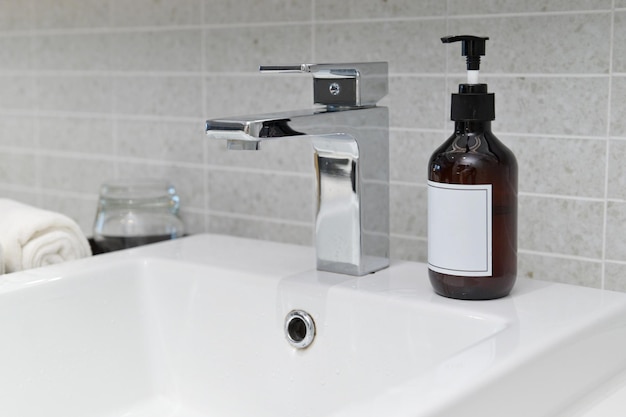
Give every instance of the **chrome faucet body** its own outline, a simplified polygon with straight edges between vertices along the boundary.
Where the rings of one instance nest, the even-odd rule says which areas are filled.
[[[365,63],[334,65],[330,64],[289,67],[261,67],[265,71],[292,71],[313,72],[315,101],[326,106],[308,110],[210,120],[206,123],[206,133],[210,138],[226,140],[229,149],[258,150],[263,141],[284,138],[311,138],[315,157],[317,213],[315,226],[316,236],[317,266],[318,270],[361,276],[389,266],[389,171],[388,108],[376,106],[376,102],[387,93],[387,63]]]

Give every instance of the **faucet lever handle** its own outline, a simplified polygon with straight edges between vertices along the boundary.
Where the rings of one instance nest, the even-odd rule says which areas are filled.
[[[299,65],[277,65],[279,66],[267,65],[265,66],[263,65],[259,67],[260,72],[265,73],[292,73],[307,72],[311,72],[309,69],[311,65],[309,64],[301,64]]]
[[[309,73],[313,74],[314,103],[330,106],[354,107],[373,106],[388,93],[388,62],[364,62],[362,63],[309,64],[274,66],[261,66],[260,71],[266,73]]]

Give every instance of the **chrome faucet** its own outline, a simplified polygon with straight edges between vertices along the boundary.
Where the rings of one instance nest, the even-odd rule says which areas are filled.
[[[247,150],[259,150],[263,141],[281,138],[311,138],[314,151],[317,186],[316,239],[317,270],[361,276],[385,268],[389,265],[389,174],[388,109],[375,104],[388,93],[388,67],[386,62],[347,64],[307,64],[292,66],[261,66],[261,72],[303,72],[313,74],[314,102],[323,106],[308,110],[208,120],[206,124],[206,133],[210,138],[226,140],[228,149]]]

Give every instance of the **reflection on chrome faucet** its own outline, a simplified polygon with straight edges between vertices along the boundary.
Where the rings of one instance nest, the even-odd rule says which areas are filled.
[[[349,64],[307,64],[292,66],[261,67],[262,72],[311,72],[314,78],[314,98],[316,103],[324,106],[308,110],[210,120],[206,124],[206,133],[211,138],[227,141],[228,149],[245,150],[258,150],[264,140],[310,138],[314,149],[317,186],[316,242],[318,270],[355,275],[364,275],[389,266],[389,172],[388,109],[375,105],[388,91],[387,62]]]

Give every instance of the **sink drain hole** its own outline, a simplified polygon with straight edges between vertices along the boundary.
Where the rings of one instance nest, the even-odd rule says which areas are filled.
[[[313,342],[315,335],[315,324],[312,317],[307,312],[300,310],[292,310],[287,316],[285,320],[285,334],[289,343],[296,348],[303,349],[309,346]]]

